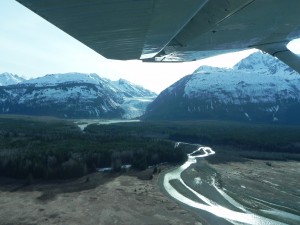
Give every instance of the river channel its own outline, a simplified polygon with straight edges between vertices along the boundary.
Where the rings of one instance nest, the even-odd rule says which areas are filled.
[[[216,173],[209,170],[203,161],[204,158],[216,154],[212,149],[208,147],[198,146],[196,150],[188,155],[188,160],[181,166],[165,174],[163,180],[163,185],[164,191],[166,191],[168,195],[179,203],[197,214],[210,224],[240,224],[263,225],[271,225],[286,224],[254,213],[247,209],[225,193],[223,189],[218,187],[219,186],[216,180]],[[206,170],[206,172],[199,176],[192,176],[197,169]],[[295,223],[300,222],[298,216],[294,215]],[[175,148],[179,146],[185,143],[176,143]],[[276,215],[283,214],[287,214],[286,212],[281,211]]]

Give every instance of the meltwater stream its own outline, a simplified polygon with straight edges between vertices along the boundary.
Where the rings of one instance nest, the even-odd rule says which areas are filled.
[[[229,196],[220,189],[219,189],[214,185],[211,186],[216,189],[227,201],[235,207],[240,209],[240,212],[232,210],[222,206],[215,202],[200,194],[187,185],[181,178],[182,173],[187,169],[193,164],[197,162],[197,158],[206,157],[216,153],[209,147],[199,147],[197,150],[189,154],[188,155],[188,159],[183,165],[176,169],[172,171],[165,174],[163,182],[163,186],[170,196],[182,203],[194,208],[206,211],[218,217],[220,217],[228,221],[233,224],[239,224],[264,225],[272,225],[285,224],[280,222],[273,220],[257,215],[245,210],[243,206],[236,202]],[[179,181],[187,190],[195,195],[202,203],[189,198],[185,196],[179,192],[172,186],[171,181]],[[176,143],[176,146],[180,145],[180,143]]]

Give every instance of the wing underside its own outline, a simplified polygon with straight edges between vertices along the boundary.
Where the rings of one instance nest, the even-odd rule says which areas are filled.
[[[258,48],[277,57],[300,72],[298,56],[292,54],[286,47],[286,44],[293,39],[300,37],[300,15],[298,11],[300,4],[299,0],[192,0],[186,1],[176,0],[52,0],[16,0],[75,38],[107,58],[124,60],[139,59],[146,61],[191,61],[223,53],[250,48]]]

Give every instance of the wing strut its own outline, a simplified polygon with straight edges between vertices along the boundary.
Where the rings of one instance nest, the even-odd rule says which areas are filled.
[[[284,42],[281,42],[277,43],[266,44],[258,46],[255,47],[277,58],[286,64],[299,73],[300,73],[300,57],[292,52],[287,48],[287,44],[289,43]]]
[[[286,51],[278,52],[274,55],[276,57],[292,68],[299,73],[300,73],[300,57],[295,54],[288,49]]]

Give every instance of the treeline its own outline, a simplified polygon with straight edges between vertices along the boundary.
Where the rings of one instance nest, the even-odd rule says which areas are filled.
[[[111,125],[100,131],[96,125],[92,125],[86,128],[89,133],[98,132],[99,135],[114,134],[119,136],[124,135],[138,136],[158,138],[191,143],[196,143],[206,145],[215,145],[234,146],[242,149],[269,152],[300,153],[300,126],[268,125],[270,124],[254,124],[211,120],[213,121],[148,121],[137,123],[124,123]]]
[[[276,159],[299,159],[300,147],[300,127],[257,124],[248,124],[219,121],[173,121],[121,123],[108,125],[89,125],[83,132],[72,122],[50,118],[26,117],[1,117],[0,119],[0,176],[19,178],[39,178],[46,179],[78,177],[96,170],[96,168],[111,167],[116,171],[120,171],[123,165],[131,164],[136,169],[144,169],[149,166],[164,162],[179,163],[186,160],[186,149],[180,148],[174,149],[174,142],[178,141],[201,144],[216,147],[217,155],[209,158],[222,163],[230,154],[232,160],[240,160],[241,156],[245,158],[273,159],[276,155]]]
[[[104,131],[108,126],[97,126],[98,131],[84,133],[76,126],[72,122],[68,122],[61,120],[52,120],[48,118],[44,121],[33,118],[26,119],[20,118],[0,118],[0,176],[19,178],[39,178],[46,179],[79,177],[97,169],[95,168],[111,167],[116,171],[120,171],[123,165],[130,164],[137,169],[146,169],[149,165],[153,165],[164,162],[178,163],[184,161],[186,156],[182,149],[174,149],[174,143],[170,141],[147,137],[118,134],[114,134]]]
[[[229,146],[239,150],[248,151],[284,153],[291,153],[296,154],[300,153],[300,126],[266,125],[268,124],[253,124],[219,121],[201,121],[197,122],[194,122],[192,126],[184,125],[183,131],[173,132],[169,136],[171,140],[178,140],[188,142],[193,142],[211,146],[219,145],[225,146]]]
[[[179,141],[191,143],[195,143],[212,146],[213,145],[233,146],[240,149],[267,152],[300,153],[300,126],[290,126],[278,125],[258,124],[240,123],[236,122],[218,121],[212,121],[147,121],[138,123],[118,124],[109,126],[104,132],[122,134],[126,133],[135,136],[153,137],[166,139],[174,141]],[[98,127],[92,125],[87,128],[88,132],[93,133],[93,130]]]
[[[95,125],[88,126],[85,131],[90,134],[97,133],[98,137],[104,136],[112,136],[116,135],[120,137],[122,136],[147,137],[192,143],[210,146],[218,153],[206,159],[212,163],[223,163],[237,161],[242,162],[249,159],[272,160],[300,160],[300,126],[290,126],[259,124],[242,123],[222,121],[145,121],[138,123],[129,123],[115,124],[104,127]]]

